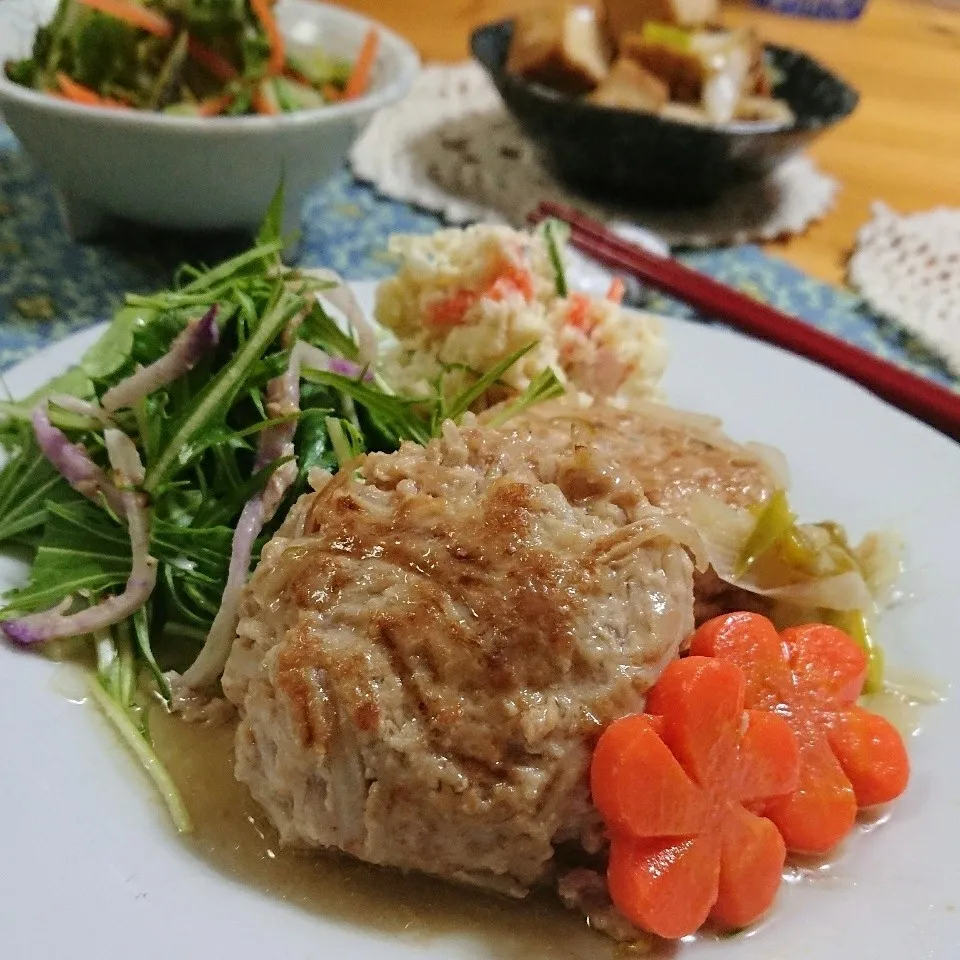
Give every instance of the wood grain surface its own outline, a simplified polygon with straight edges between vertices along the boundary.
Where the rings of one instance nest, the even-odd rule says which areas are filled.
[[[868,219],[870,203],[880,199],[901,212],[922,211],[939,205],[960,206],[960,9],[949,9],[925,0],[870,0],[865,15],[857,22],[838,24],[776,16],[736,2],[726,4],[725,19],[731,23],[754,23],[765,40],[805,49],[851,82],[863,95],[856,113],[845,123],[822,137],[811,150],[820,165],[840,180],[842,188],[836,207],[805,235],[769,245],[769,249],[823,280],[840,283],[858,228]],[[474,26],[514,13],[525,6],[541,5],[545,0],[346,0],[343,4],[375,17],[411,39],[425,60],[456,61],[468,56],[467,39]]]

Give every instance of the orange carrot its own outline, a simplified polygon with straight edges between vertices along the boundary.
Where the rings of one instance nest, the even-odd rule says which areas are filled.
[[[619,276],[615,276],[612,280],[606,295],[606,299],[618,304],[622,302],[625,294],[625,285],[623,281]]]
[[[741,763],[744,769],[743,785],[737,792],[738,800],[749,806],[763,802],[763,798],[780,795],[783,783],[798,779],[799,772],[796,768],[799,763],[799,745],[785,749],[782,740],[785,734],[784,725],[777,715],[751,709],[748,713],[749,721],[742,733],[741,746]]]
[[[104,97],[87,87],[78,83],[63,72],[57,72],[56,76],[61,92],[66,99],[76,103],[91,106],[110,108],[125,108],[126,104],[112,98]]]
[[[466,314],[477,302],[480,295],[474,291],[460,289],[430,304],[427,309],[427,319],[429,323],[439,326],[453,326],[463,322]]]
[[[786,854],[784,842],[775,825],[768,819],[755,815],[742,806],[733,806],[724,823],[721,836],[720,865],[717,900],[710,913],[711,920],[720,927],[732,930],[742,929],[752,923],[768,909],[775,899],[780,885]],[[794,750],[792,761],[796,772],[797,755]]]
[[[566,313],[566,322],[588,334],[595,325],[589,315],[591,303],[588,295],[581,293],[574,293],[569,296],[569,306]]]
[[[902,739],[896,729],[883,718],[859,707],[853,707],[835,716],[828,733],[829,744],[852,784],[859,806],[866,807],[889,802],[899,796],[906,788],[909,777],[909,760]]]
[[[747,679],[746,704],[749,709],[771,711],[786,719],[799,740],[800,772],[796,791],[756,807],[776,824],[792,852],[823,854],[835,847],[854,826],[857,808],[890,801],[904,792],[909,775],[909,762],[900,734],[885,720],[854,705],[862,689],[867,669],[867,655],[845,632],[825,624],[810,624],[785,630],[779,636],[771,621],[754,613],[735,613],[718,617],[702,625],[693,636],[690,649],[693,655],[717,657],[742,667]]]
[[[337,102],[342,99],[342,91],[332,84],[328,83],[323,84],[320,91],[325,100],[329,102]]]
[[[281,112],[276,100],[275,94],[270,86],[270,79],[265,79],[260,81],[254,88],[252,96],[252,104],[257,113],[263,115],[277,115]]]
[[[309,87],[313,87],[313,81],[305,74],[298,70],[287,62],[283,68],[282,75],[286,78]]]
[[[218,116],[230,107],[235,98],[234,93],[227,93],[220,95],[207,98],[198,105],[197,116],[210,117]]]
[[[720,856],[719,846],[714,836],[679,839],[667,845],[651,843],[628,835],[616,834],[611,838],[607,874],[608,889],[614,905],[637,927],[666,938],[679,938],[693,933],[705,922],[718,895]]]
[[[531,302],[534,296],[533,281],[530,271],[511,260],[505,258],[481,295],[495,301],[501,301],[512,294],[517,293],[527,302]]]
[[[692,835],[701,832],[706,823],[707,809],[701,792],[686,774],[656,731],[648,715],[629,715],[610,725],[598,742],[592,759],[591,788],[594,805],[602,812],[609,828],[621,832],[630,832],[647,837],[670,837]],[[646,788],[640,791],[627,771],[643,772]]]
[[[283,72],[286,57],[284,40],[272,10],[270,0],[250,0],[251,9],[259,21],[267,37],[270,53],[267,65],[267,75],[276,76]]]
[[[797,742],[787,722],[772,714],[743,710],[746,685],[743,670],[731,663],[692,655],[669,665],[647,697],[648,715],[626,717],[610,725],[600,737],[591,763],[591,793],[611,835],[607,885],[615,905],[634,925],[663,937],[676,938],[692,933],[709,918],[724,928],[738,928],[753,922],[771,905],[779,887],[786,848],[774,825],[747,807],[794,791],[800,766]]]
[[[533,278],[530,271],[506,257],[496,265],[490,278],[477,290],[461,288],[433,302],[427,309],[427,322],[440,326],[453,326],[463,322],[468,311],[482,298],[501,301],[514,294],[518,294],[528,303],[534,298]]]
[[[191,57],[218,79],[225,80],[231,80],[239,77],[239,71],[224,57],[209,47],[201,41],[191,37],[188,41],[188,51]]]
[[[379,45],[379,32],[371,26],[366,32],[359,52],[343,92],[343,100],[349,100],[356,99],[365,93],[369,85]]]
[[[171,38],[174,34],[174,26],[166,17],[155,11],[128,0],[78,0],[81,4],[102,13],[106,14],[160,38]]]

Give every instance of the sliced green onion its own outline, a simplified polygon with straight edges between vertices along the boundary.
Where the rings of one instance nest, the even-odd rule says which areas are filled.
[[[644,24],[642,32],[643,39],[648,43],[666,47],[683,52],[689,51],[692,46],[692,37],[690,32],[675,26],[658,22],[651,21]]]
[[[569,292],[562,255],[562,247],[566,244],[569,233],[569,226],[562,221],[550,218],[543,223],[542,232],[551,264],[554,272],[556,292],[558,297],[566,297]]]
[[[757,519],[756,525],[744,544],[734,568],[734,575],[741,578],[755,564],[758,559],[786,535],[795,526],[796,516],[790,509],[784,490],[777,490],[763,507]]]
[[[826,611],[822,612],[825,622],[837,627],[849,635],[868,656],[868,667],[863,689],[863,693],[875,693],[883,690],[884,666],[884,657],[882,649],[873,639],[866,616],[861,610],[838,611]]]

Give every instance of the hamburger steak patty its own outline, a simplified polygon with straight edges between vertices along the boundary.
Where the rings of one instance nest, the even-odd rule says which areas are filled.
[[[736,504],[761,498],[772,483],[759,458],[708,431],[600,406],[585,410],[562,401],[543,405],[500,430],[472,422],[461,428],[446,423],[442,437],[424,448],[406,443],[396,454],[371,454],[301,499],[268,546],[244,594],[238,635],[223,678],[224,692],[239,709],[235,772],[273,819],[287,845],[336,848],[370,862],[426,872],[522,895],[535,884],[557,879],[556,846],[599,854],[605,846],[598,817],[591,806],[587,776],[592,747],[602,727],[619,716],[642,709],[645,694],[694,627],[693,533],[679,516],[686,495],[701,487]]]

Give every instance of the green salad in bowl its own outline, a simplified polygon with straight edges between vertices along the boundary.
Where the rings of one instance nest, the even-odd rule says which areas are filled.
[[[177,230],[254,232],[280,181],[285,185],[284,233],[296,232],[306,193],[341,169],[352,143],[376,111],[405,95],[420,65],[412,45],[382,24],[338,6],[314,0],[32,0],[2,0],[0,8],[0,113],[34,164],[54,182],[69,231],[78,239],[104,237],[116,219]]]
[[[271,0],[60,0],[52,19],[37,31],[30,56],[5,63],[6,77],[18,84],[88,106],[127,108],[191,116],[274,114],[314,108],[359,98],[368,90],[380,40],[378,30],[371,25],[356,56],[350,59],[318,48],[292,51],[279,26]]]

